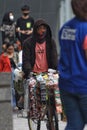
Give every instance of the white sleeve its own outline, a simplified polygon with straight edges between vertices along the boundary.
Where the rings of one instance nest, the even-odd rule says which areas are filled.
[[[22,51],[20,51],[19,54],[19,63],[23,64],[22,63]]]

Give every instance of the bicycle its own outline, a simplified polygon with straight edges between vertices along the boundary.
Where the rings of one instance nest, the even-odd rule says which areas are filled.
[[[29,87],[29,107],[28,118],[29,130],[39,130],[41,129],[41,125],[42,121],[46,123],[46,126],[47,130],[59,130],[58,121],[58,117],[57,115],[55,103],[54,88],[53,86],[52,86],[47,85],[46,87],[46,82],[44,81],[35,81],[38,83],[32,84],[34,85],[33,86],[32,88],[30,84]],[[36,74],[34,80],[33,78],[33,83],[34,83],[34,82],[36,79]],[[29,78],[28,83],[30,83],[31,78],[30,80]],[[33,99],[33,103],[32,101]],[[33,109],[33,113],[32,111]]]

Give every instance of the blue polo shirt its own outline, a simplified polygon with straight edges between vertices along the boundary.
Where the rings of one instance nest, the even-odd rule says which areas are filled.
[[[84,39],[87,35],[87,22],[82,21],[78,20],[76,17],[66,23],[60,30],[59,34],[60,52],[60,57],[59,61],[58,68],[60,74],[59,79],[59,86],[60,88],[72,93],[82,93],[87,94],[87,60],[86,60],[84,51],[83,46]]]

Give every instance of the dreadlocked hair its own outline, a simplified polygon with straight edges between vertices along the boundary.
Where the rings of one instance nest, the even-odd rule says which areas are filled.
[[[81,20],[87,21],[87,0],[72,0],[71,3],[71,7],[72,5],[73,12],[76,16],[78,18]]]

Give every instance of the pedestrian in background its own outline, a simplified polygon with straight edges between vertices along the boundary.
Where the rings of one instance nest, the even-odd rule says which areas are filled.
[[[3,16],[2,23],[0,29],[1,32],[2,30],[2,45],[7,42],[10,43],[8,42],[12,43],[11,42],[14,43],[15,43],[16,37],[15,32],[15,28],[16,24],[14,20],[14,15],[12,11],[10,11],[4,14],[6,15]]]
[[[87,121],[87,0],[72,0],[71,3],[73,11],[75,15],[75,17],[70,20],[71,21],[66,22],[60,30],[59,34],[60,52],[60,57],[59,64],[58,68],[60,76],[59,77],[59,85],[61,94],[61,98],[63,103],[67,119],[67,125],[65,129],[66,130],[83,130]]]
[[[21,46],[23,44],[24,40],[31,36],[33,31],[34,20],[30,15],[30,7],[28,5],[24,5],[21,9],[22,13],[22,16],[21,17],[17,19],[17,23],[16,27],[17,37],[20,42],[21,42]]]
[[[17,110],[16,103],[15,91],[14,86],[14,82],[13,84],[14,78],[14,69],[16,68],[18,61],[18,56],[16,52],[14,52],[14,45],[9,43],[7,43],[6,46],[5,52],[3,52],[0,56],[0,72],[8,72],[12,73],[11,86],[11,94],[12,98],[11,96],[11,102],[13,109],[13,110]]]

